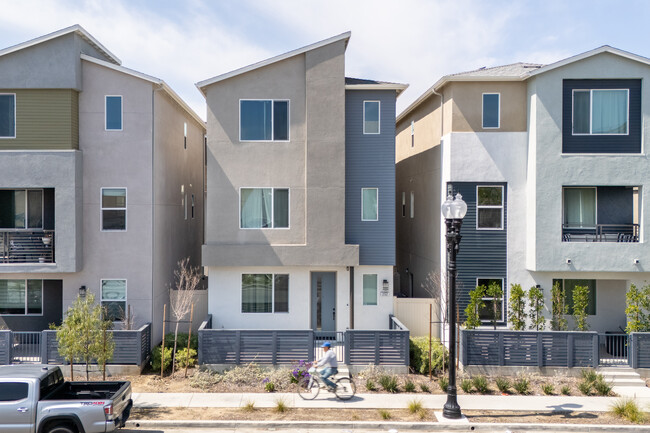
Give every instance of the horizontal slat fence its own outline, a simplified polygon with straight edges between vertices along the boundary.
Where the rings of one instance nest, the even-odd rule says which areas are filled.
[[[384,365],[409,365],[409,331],[396,330],[378,331],[372,330],[368,331],[356,330],[347,330],[345,337],[345,363],[349,365],[363,365],[367,364]]]
[[[565,367],[597,367],[599,362],[598,353],[598,334],[594,332],[578,332],[544,331],[536,332],[501,330],[461,330],[461,358],[463,365],[506,366]]]
[[[2,330],[0,333],[0,365],[5,365],[10,363],[12,355],[11,354],[11,343],[13,339],[11,331],[6,330]]]
[[[633,368],[650,368],[650,333],[631,333],[629,340],[630,347],[628,352],[630,356],[630,366]]]

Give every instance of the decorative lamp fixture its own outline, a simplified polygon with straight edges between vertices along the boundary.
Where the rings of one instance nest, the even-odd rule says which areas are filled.
[[[79,288],[79,296],[84,297],[86,296],[87,290],[86,286],[84,285]]]
[[[389,288],[389,281],[386,279],[384,279],[382,283],[382,285],[383,289],[387,291]]]

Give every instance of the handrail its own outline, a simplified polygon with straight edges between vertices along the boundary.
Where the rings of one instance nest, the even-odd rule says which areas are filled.
[[[570,226],[566,224],[562,224],[562,242],[639,242],[639,224],[634,223],[628,224],[597,224],[592,227],[580,227]]]
[[[400,321],[393,314],[389,314],[389,319],[390,329],[398,329],[404,331],[409,331],[409,329]]]

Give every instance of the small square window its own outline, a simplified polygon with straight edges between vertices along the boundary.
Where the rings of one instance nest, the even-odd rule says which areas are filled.
[[[362,221],[378,221],[378,188],[362,188]]]
[[[363,305],[377,305],[378,279],[377,274],[363,274]]]
[[[106,96],[105,103],[105,129],[109,130],[122,131],[122,116],[123,112],[122,107],[122,96]]]
[[[500,94],[485,93],[483,96],[483,121],[482,126],[487,129],[490,128],[500,128]]]
[[[364,120],[363,125],[363,134],[380,134],[380,101],[364,101],[363,110],[363,116]]]
[[[0,138],[16,138],[16,94],[0,94]]]
[[[499,230],[503,229],[503,186],[477,186],[477,229],[494,230]]]
[[[116,321],[122,321],[126,318],[127,281],[123,279],[107,279],[105,280],[101,280],[101,304],[104,309],[105,319],[115,322]]]
[[[126,188],[101,188],[101,225],[102,231],[125,231],[126,227],[127,195]]]

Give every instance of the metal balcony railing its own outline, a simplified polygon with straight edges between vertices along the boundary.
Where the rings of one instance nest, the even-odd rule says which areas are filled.
[[[632,242],[639,243],[639,224],[597,224],[595,227],[585,228],[563,225],[562,230],[562,242]]]
[[[50,263],[55,263],[55,234],[53,230],[0,230],[0,264]]]

